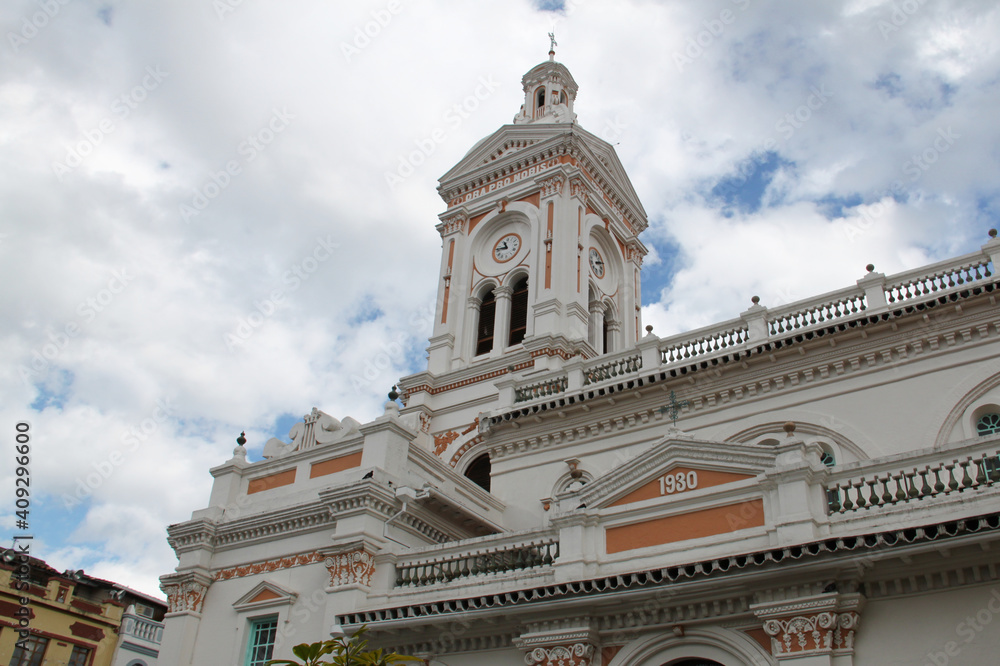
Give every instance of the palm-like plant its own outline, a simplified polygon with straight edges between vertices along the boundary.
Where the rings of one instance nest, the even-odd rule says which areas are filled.
[[[353,636],[336,638],[321,642],[297,645],[292,648],[293,654],[302,661],[284,660],[269,660],[266,666],[384,666],[404,662],[418,662],[423,660],[418,658],[385,651],[381,648],[374,650],[367,650],[367,640],[361,637],[367,626],[362,626]],[[330,654],[329,660],[322,659]]]

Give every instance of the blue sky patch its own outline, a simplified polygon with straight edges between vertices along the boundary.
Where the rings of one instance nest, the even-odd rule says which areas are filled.
[[[38,395],[30,406],[34,410],[40,412],[47,408],[63,409],[75,378],[74,374],[70,370],[60,369],[50,375],[44,384],[36,384]]]
[[[294,424],[303,420],[302,415],[296,415],[289,413],[285,413],[278,416],[271,431],[271,436],[276,437],[284,441],[289,441],[288,434]]]
[[[740,163],[734,173],[723,177],[714,185],[706,197],[708,201],[721,207],[724,215],[730,216],[737,212],[748,214],[756,213],[761,208],[764,194],[777,171],[784,167],[794,166],[794,163],[784,159],[775,150],[755,154]]]
[[[849,209],[856,207],[864,203],[863,197],[857,193],[846,196],[829,195],[820,199],[816,200],[817,209],[828,220],[834,220],[847,217]]]

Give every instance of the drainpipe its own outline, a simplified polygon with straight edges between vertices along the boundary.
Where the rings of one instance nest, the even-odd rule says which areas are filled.
[[[391,516],[383,525],[383,538],[387,539],[407,548],[412,547],[391,537],[387,533],[389,524],[393,522],[406,513],[409,502],[423,499],[429,495],[429,491],[425,490],[418,491],[409,487],[399,487],[396,491],[395,496],[402,499],[402,505],[401,509]]]

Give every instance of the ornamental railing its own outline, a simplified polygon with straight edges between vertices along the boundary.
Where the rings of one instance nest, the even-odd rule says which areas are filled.
[[[800,308],[798,303],[776,309],[768,312],[767,327],[770,335],[777,336],[790,332],[829,324],[833,322],[855,316],[863,312],[868,308],[863,290],[857,286],[828,294],[821,302],[809,304]]]
[[[564,392],[567,388],[567,376],[561,376],[534,383],[523,387],[519,387],[515,389],[515,403],[523,402],[533,400],[540,397],[547,397]]]
[[[161,644],[164,627],[163,623],[153,621],[136,615],[126,614],[123,618],[121,632],[125,634],[150,643]]]
[[[957,494],[1000,484],[1000,452],[996,448],[996,441],[992,441],[987,451],[952,453],[937,452],[938,460],[926,463],[926,454],[917,463],[904,465],[898,460],[893,468],[891,463],[884,462],[872,466],[863,473],[853,470],[848,478],[833,478],[825,485],[828,504],[828,514],[842,514],[925,499],[942,495]]]
[[[551,566],[559,556],[559,542],[555,536],[519,543],[468,550],[462,553],[445,555],[414,561],[397,563],[395,587],[418,587],[442,584],[458,579],[497,575],[505,573],[537,569]]]
[[[640,355],[634,353],[623,358],[614,358],[603,362],[595,366],[584,369],[584,385],[596,384],[607,380],[638,372],[642,367],[642,359]]]
[[[744,321],[737,319],[704,329],[662,340],[659,347],[661,364],[668,365],[678,362],[686,362],[693,358],[742,347],[749,339],[749,333],[747,325]]]

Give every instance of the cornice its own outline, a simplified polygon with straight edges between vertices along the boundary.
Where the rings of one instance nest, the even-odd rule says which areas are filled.
[[[236,520],[218,523],[203,519],[168,526],[168,541],[178,555],[195,550],[207,550],[214,553],[263,542],[272,541],[332,526],[336,522],[328,507],[316,501],[285,509],[278,509]]]

